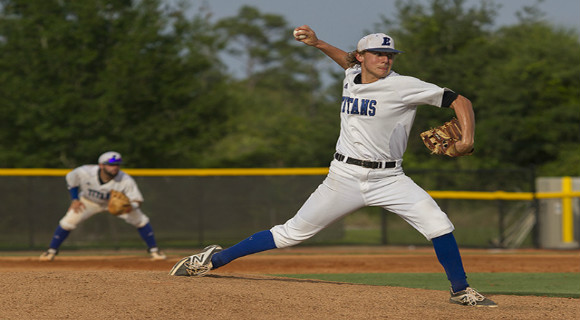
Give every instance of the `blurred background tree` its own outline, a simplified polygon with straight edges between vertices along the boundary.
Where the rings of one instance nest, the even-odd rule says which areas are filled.
[[[230,87],[235,93],[235,100],[239,105],[234,117],[230,118],[229,134],[205,152],[205,166],[245,167],[326,166],[330,161],[337,135],[336,130],[340,116],[333,110],[335,103],[320,96],[321,86],[320,73],[315,66],[316,61],[324,57],[315,50],[295,41],[291,35],[293,30],[282,16],[262,13],[254,7],[242,6],[236,16],[218,20],[215,26],[226,52],[242,62],[245,67],[245,78],[230,82]]]
[[[426,5],[418,1],[397,1],[397,20],[384,19],[376,30],[389,30],[404,53],[398,56],[394,67],[395,71],[449,88],[465,96],[473,102],[476,119],[476,156],[457,159],[432,156],[424,152],[424,146],[418,135],[420,131],[443,123],[454,113],[450,110],[444,112],[428,106],[419,108],[405,159],[405,166],[415,168],[507,168],[536,166],[542,175],[580,175],[580,168],[577,161],[580,156],[580,44],[577,32],[553,27],[542,21],[543,14],[535,6],[525,7],[518,13],[520,23],[491,31],[498,8],[493,2],[482,1],[477,7],[465,8],[465,0],[432,0]]]
[[[100,153],[112,149],[122,151],[130,165],[145,167],[189,166],[199,161],[199,151],[209,146],[215,138],[224,134],[224,123],[228,116],[228,94],[225,76],[221,74],[215,57],[217,49],[211,26],[199,15],[189,22],[181,11],[165,11],[157,0],[131,1],[88,0],[84,1],[43,1],[3,0],[0,24],[0,69],[0,102],[2,106],[0,117],[0,167],[72,167],[85,163],[94,163]]]
[[[243,5],[234,16],[212,22],[210,9],[205,8],[188,18],[186,5],[169,6],[162,0],[123,1],[101,0],[50,0],[44,1],[0,0],[0,167],[34,167],[69,168],[86,163],[94,163],[101,152],[112,149],[124,153],[128,167],[154,168],[227,167],[306,167],[327,166],[331,159],[339,129],[339,112],[342,73],[332,74],[330,86],[323,83],[319,61],[328,59],[319,51],[296,42],[291,36],[292,28],[283,16],[261,12],[256,8]],[[449,88],[469,98],[474,104],[477,121],[475,156],[456,159],[430,156],[420,140],[419,132],[448,120],[454,112],[427,106],[420,106],[404,160],[406,168],[476,169],[536,166],[542,175],[580,175],[580,43],[577,31],[562,29],[546,23],[535,6],[521,8],[518,24],[492,29],[500,5],[482,0],[477,6],[467,7],[464,0],[430,0],[426,1],[398,1],[394,20],[385,18],[371,32],[388,30],[404,53],[396,57],[395,71]],[[225,61],[234,58],[244,66],[243,76],[231,75]]]

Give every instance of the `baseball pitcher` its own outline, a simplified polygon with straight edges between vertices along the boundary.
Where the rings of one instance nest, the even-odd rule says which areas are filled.
[[[169,274],[177,276],[198,276],[220,267],[242,256],[271,249],[293,246],[307,240],[335,221],[356,210],[366,206],[381,207],[400,216],[433,244],[438,259],[445,270],[451,285],[450,302],[462,305],[494,307],[498,305],[469,286],[457,244],[453,234],[454,226],[430,195],[404,174],[402,163],[404,154],[418,107],[424,105],[453,109],[462,132],[453,136],[454,142],[446,142],[446,149],[453,143],[451,156],[469,155],[473,150],[475,121],[471,101],[453,91],[409,76],[401,75],[392,70],[396,57],[403,52],[395,49],[395,41],[389,36],[382,33],[370,34],[359,40],[355,52],[347,53],[319,39],[311,28],[305,25],[295,29],[294,34],[296,40],[320,50],[345,69],[342,96],[337,107],[341,119],[340,132],[335,153],[326,178],[307,200],[292,219],[285,223],[257,233],[231,247],[224,250],[218,245],[210,245],[200,253],[184,258],[177,262]]]

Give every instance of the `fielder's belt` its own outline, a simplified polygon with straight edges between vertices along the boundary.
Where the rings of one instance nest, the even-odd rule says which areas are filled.
[[[387,168],[395,168],[396,166],[396,162],[394,161],[381,162],[367,161],[351,158],[343,155],[339,153],[335,153],[334,158],[339,161],[349,164],[357,165],[362,167],[374,169]]]

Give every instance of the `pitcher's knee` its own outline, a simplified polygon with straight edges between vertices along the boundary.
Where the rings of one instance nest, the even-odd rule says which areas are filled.
[[[273,236],[274,242],[277,248],[284,248],[296,245],[300,243],[305,240],[298,239],[292,232],[288,232],[287,228],[284,228],[284,225],[278,225],[273,227],[270,231],[271,231]]]
[[[303,220],[300,217],[296,216],[284,224],[275,226],[271,230],[275,243],[277,248],[283,248],[296,245],[310,238],[320,231],[323,227],[313,225]]]
[[[427,240],[452,232],[454,230],[454,226],[447,216],[439,207],[434,200],[429,198],[415,204],[411,211],[415,217],[420,217],[419,222],[415,221],[410,222],[417,230],[425,236]]]

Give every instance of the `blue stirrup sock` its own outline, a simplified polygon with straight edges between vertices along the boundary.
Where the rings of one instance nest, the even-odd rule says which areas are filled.
[[[450,281],[453,292],[461,291],[469,286],[462,262],[457,243],[452,233],[450,233],[431,239],[438,259],[445,270],[448,280]]]
[[[141,237],[146,243],[149,249],[154,248],[158,247],[157,246],[152,227],[150,223],[147,223],[146,225],[142,227],[137,229]]]
[[[70,231],[64,229],[59,225],[58,225],[55,231],[52,239],[50,243],[49,248],[53,249],[58,250],[64,240],[67,238],[70,233]]]
[[[264,251],[276,248],[273,236],[270,230],[265,230],[254,234],[251,236],[231,247],[214,254],[211,259],[213,269],[218,268],[236,259],[247,255]]]

